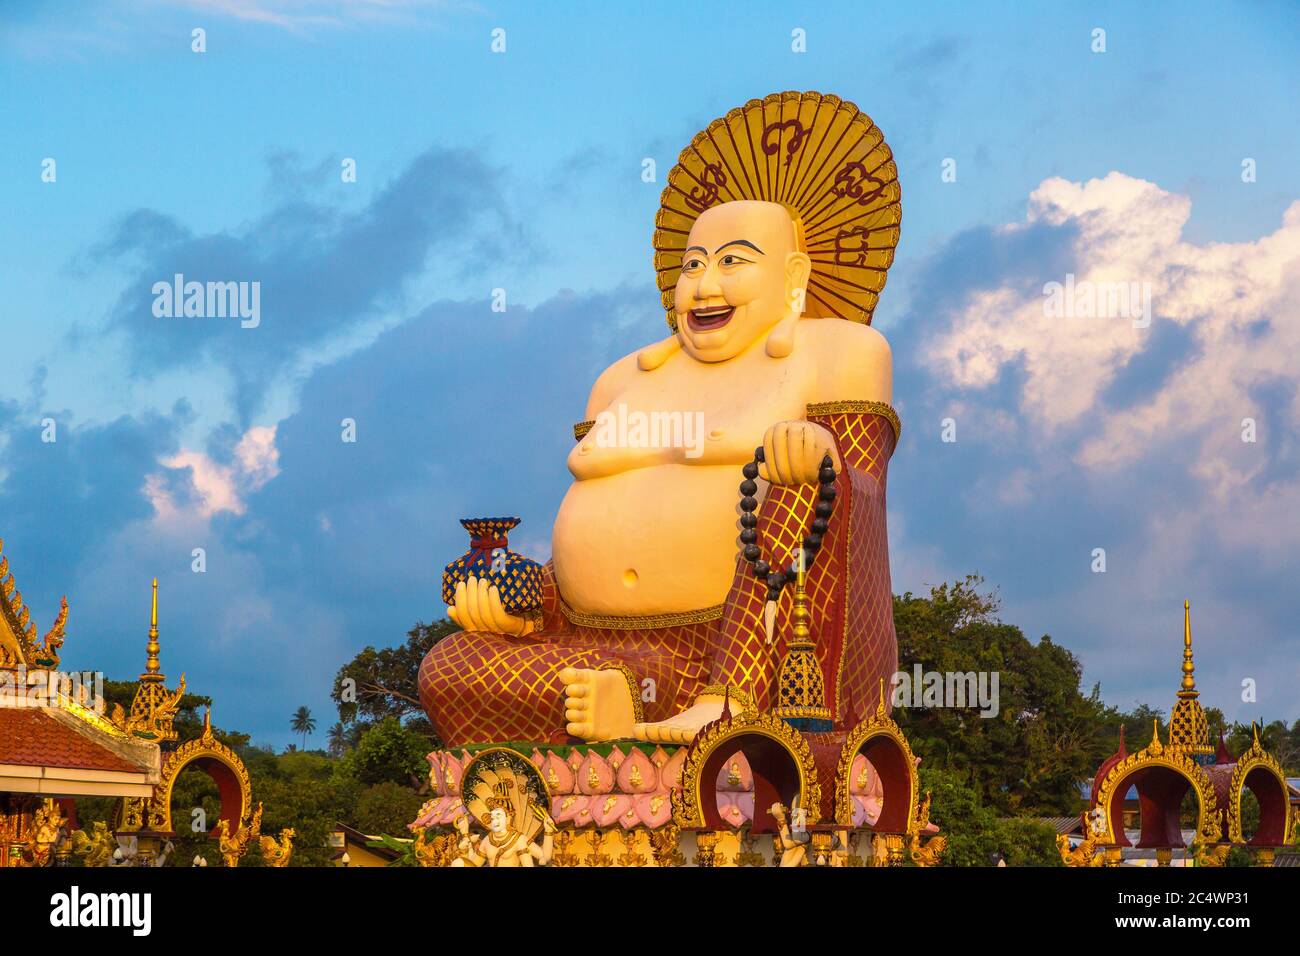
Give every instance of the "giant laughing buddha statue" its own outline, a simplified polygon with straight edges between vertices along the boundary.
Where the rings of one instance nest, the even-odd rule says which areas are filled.
[[[694,138],[670,173],[656,220],[654,263],[672,336],[617,360],[595,380],[567,464],[573,478],[553,526],[552,559],[541,571],[541,608],[514,614],[491,582],[472,575],[456,584],[447,614],[463,629],[435,644],[421,665],[421,703],[446,744],[636,740],[683,745],[724,711],[772,707],[790,626],[795,565],[804,563],[812,634],[832,729],[847,730],[869,714],[897,663],[886,531],[885,473],[901,427],[891,405],[890,347],[870,321],[899,237],[900,195],[896,166],[879,128],[851,103],[816,93],[784,93],[753,101],[715,121]],[[704,425],[699,445],[599,440],[594,423],[639,412],[695,415]]]

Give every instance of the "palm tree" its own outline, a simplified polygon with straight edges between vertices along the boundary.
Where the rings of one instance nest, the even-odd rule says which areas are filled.
[[[291,717],[291,730],[303,735],[303,749],[306,750],[306,737],[315,731],[316,721],[312,716],[309,708],[301,705]]]
[[[348,748],[349,742],[347,729],[342,722],[336,722],[330,729],[328,735],[328,748],[331,755],[336,757],[342,755]]]

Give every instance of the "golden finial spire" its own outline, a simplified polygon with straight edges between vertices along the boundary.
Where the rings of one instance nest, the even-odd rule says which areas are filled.
[[[172,724],[186,690],[186,679],[183,673],[176,691],[170,691],[165,686],[165,677],[161,672],[159,661],[159,639],[157,601],[158,582],[155,577],[152,582],[151,618],[148,635],[146,668],[139,678],[139,684],[123,729],[144,737],[163,740],[175,740],[177,735]]]
[[[1178,696],[1182,698],[1196,698],[1198,694],[1194,679],[1194,667],[1190,620],[1190,601],[1184,600],[1184,640],[1183,661],[1181,668],[1183,675],[1181,686]]]
[[[146,672],[140,675],[140,681],[162,681],[166,678],[161,674],[159,660],[158,601],[158,582],[154,577],[152,584],[151,622],[148,635]]]

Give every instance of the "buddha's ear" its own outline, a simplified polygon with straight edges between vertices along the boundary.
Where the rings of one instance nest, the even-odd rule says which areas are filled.
[[[798,316],[806,309],[804,299],[811,272],[811,259],[805,252],[796,251],[787,254],[785,264],[785,291],[787,302]]]
[[[658,368],[672,356],[682,349],[679,336],[675,335],[643,348],[637,355],[637,367],[642,371],[650,371]]]

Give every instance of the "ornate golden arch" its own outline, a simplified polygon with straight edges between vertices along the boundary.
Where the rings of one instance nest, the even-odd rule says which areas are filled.
[[[810,825],[820,821],[821,792],[813,756],[805,738],[780,718],[769,712],[748,711],[727,721],[718,721],[706,726],[694,740],[683,765],[680,789],[674,789],[671,795],[674,823],[681,828],[699,828],[705,825],[704,809],[701,797],[701,772],[713,754],[728,743],[746,736],[761,736],[776,742],[791,758],[796,768],[799,782],[800,806],[806,811],[806,823]]]
[[[1128,780],[1138,771],[1157,767],[1171,770],[1184,778],[1198,796],[1197,842],[1212,844],[1220,842],[1222,829],[1212,782],[1201,766],[1181,747],[1166,747],[1159,741],[1158,728],[1147,748],[1129,755],[1110,769],[1099,787],[1095,804],[1104,810],[1105,830],[1095,841],[1100,845],[1116,845],[1115,824],[1111,814],[1111,805],[1116,792],[1126,792]]]
[[[1290,845],[1295,837],[1296,820],[1290,806],[1289,789],[1284,771],[1274,757],[1263,748],[1256,733],[1251,746],[1238,758],[1229,787],[1228,838],[1232,843],[1245,844],[1249,842],[1244,836],[1242,829],[1241,803],[1247,777],[1253,770],[1262,768],[1275,778],[1282,793],[1284,818],[1282,845]]]
[[[205,715],[203,732],[200,737],[187,742],[169,754],[163,764],[160,779],[151,798],[128,798],[123,801],[121,830],[145,830],[163,833],[172,833],[171,799],[174,785],[181,772],[191,764],[201,760],[209,760],[221,764],[230,771],[238,786],[240,803],[237,813],[230,813],[223,800],[223,819],[233,820],[232,831],[245,824],[253,811],[251,782],[247,769],[237,754],[213,736],[209,713]]]
[[[915,757],[905,736],[899,726],[884,710],[883,690],[876,712],[872,717],[856,726],[849,734],[842,749],[836,775],[835,814],[837,824],[850,827],[852,823],[851,776],[854,761],[857,755],[868,742],[879,737],[889,739],[898,747],[905,763],[909,789],[906,833],[911,833],[916,827],[918,818],[920,786]],[[891,799],[887,793],[885,799]]]

